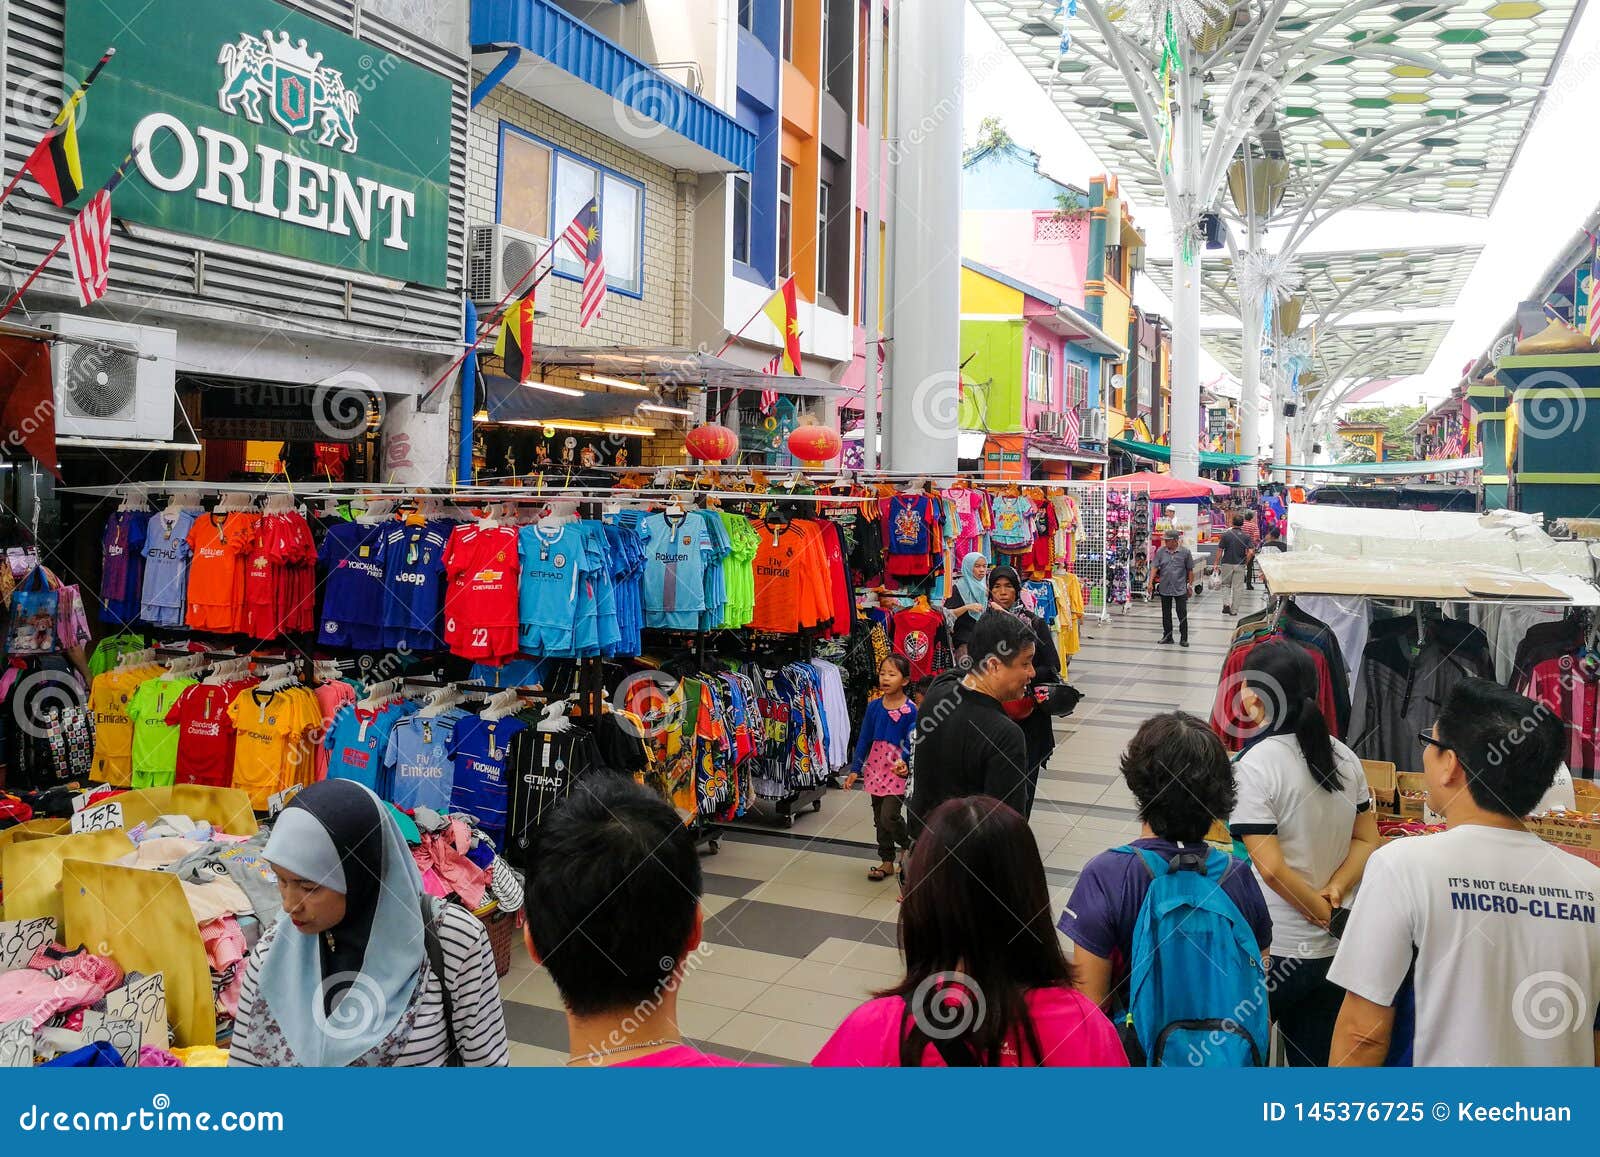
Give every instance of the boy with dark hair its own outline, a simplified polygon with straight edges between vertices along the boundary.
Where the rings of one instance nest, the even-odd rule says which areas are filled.
[[[653,792],[618,774],[605,772],[587,778],[538,830],[529,853],[525,937],[531,956],[548,970],[567,1008],[572,1063],[623,1066],[731,1066],[738,1062],[703,1053],[684,1041],[677,1024],[677,996],[687,957],[700,946],[702,931],[702,873],[693,840],[676,811]]]
[[[1152,851],[1169,861],[1185,850],[1206,852],[1205,838],[1214,820],[1232,813],[1236,797],[1233,768],[1226,750],[1205,721],[1181,711],[1154,716],[1143,723],[1121,757],[1120,770],[1139,806],[1143,834],[1127,846]],[[1125,1005],[1135,927],[1152,878],[1141,857],[1113,850],[1096,855],[1084,868],[1057,927],[1075,943],[1074,984],[1082,992],[1109,1012]],[[1246,861],[1234,860],[1220,885],[1248,922],[1264,954],[1271,941],[1271,921],[1259,886]]]
[[[1020,699],[1032,682],[1036,638],[1030,625],[1012,614],[991,610],[978,619],[967,648],[971,668],[950,670],[934,679],[921,706],[912,741],[912,793],[908,806],[908,822],[913,838],[920,832],[923,821],[945,800],[971,795],[990,795],[1026,815],[1028,788],[1027,748],[1021,728],[1006,713],[1001,704]]]
[[[1596,1063],[1600,999],[1600,868],[1544,842],[1522,823],[1554,779],[1564,739],[1563,723],[1546,706],[1487,681],[1468,679],[1452,690],[1434,727],[1421,735],[1428,802],[1450,825],[1444,833],[1396,842],[1373,853],[1329,978],[1347,991],[1334,1036],[1331,1065],[1382,1065],[1392,1050],[1397,996],[1414,971],[1415,1028],[1410,1051],[1417,1066],[1592,1066]]]

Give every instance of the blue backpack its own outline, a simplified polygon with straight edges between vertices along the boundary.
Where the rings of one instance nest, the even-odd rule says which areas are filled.
[[[1153,878],[1134,927],[1126,1018],[1122,1027],[1125,1043],[1138,1045],[1149,1067],[1260,1067],[1266,1063],[1269,1038],[1268,994],[1260,949],[1246,919],[1220,885],[1234,860],[1216,849],[1185,851],[1168,861],[1152,851],[1123,846],[1114,850],[1138,856]]]

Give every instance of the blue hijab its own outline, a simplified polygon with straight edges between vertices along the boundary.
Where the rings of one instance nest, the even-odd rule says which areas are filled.
[[[985,608],[989,600],[987,582],[977,577],[976,570],[977,565],[987,561],[983,552],[973,551],[965,555],[962,561],[959,574],[955,581],[955,585],[964,605],[976,604]]]
[[[259,968],[258,988],[297,1062],[304,1067],[345,1067],[385,1041],[405,1014],[419,983],[426,959],[421,910],[422,881],[404,838],[388,807],[368,789],[350,780],[327,780],[304,789],[279,816],[263,853],[265,860],[345,895],[347,907],[343,921],[323,935],[308,935],[295,928],[287,911],[280,916],[274,940]]]

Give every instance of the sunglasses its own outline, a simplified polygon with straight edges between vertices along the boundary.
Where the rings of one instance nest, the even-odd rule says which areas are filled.
[[[1425,747],[1430,745],[1438,748],[1442,752],[1452,751],[1454,749],[1450,745],[1438,739],[1429,731],[1419,731],[1418,737]]]

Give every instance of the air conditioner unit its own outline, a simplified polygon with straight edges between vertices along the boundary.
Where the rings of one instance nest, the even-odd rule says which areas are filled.
[[[1057,436],[1057,428],[1056,423],[1059,415],[1049,412],[1041,412],[1034,415],[1033,428],[1035,433],[1047,436]]]
[[[1080,437],[1082,441],[1104,443],[1108,440],[1108,426],[1106,413],[1099,408],[1085,410]]]
[[[498,303],[519,286],[523,292],[534,279],[527,275],[550,245],[549,241],[500,224],[482,224],[469,227],[467,266],[467,289],[472,301]],[[549,266],[550,260],[547,256],[539,267],[541,271]]]
[[[57,436],[167,441],[174,435],[176,332],[170,329],[121,323],[73,314],[53,314],[40,317],[39,324],[65,336],[106,344],[98,345],[61,341],[51,345]]]

